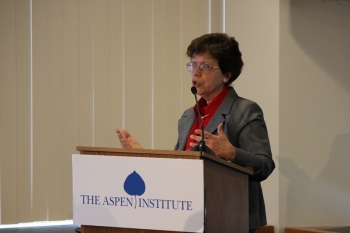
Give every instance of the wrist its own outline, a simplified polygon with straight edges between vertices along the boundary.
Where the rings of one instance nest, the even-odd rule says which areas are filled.
[[[235,147],[231,145],[231,148],[229,150],[228,157],[228,161],[233,162],[236,156],[236,148]]]

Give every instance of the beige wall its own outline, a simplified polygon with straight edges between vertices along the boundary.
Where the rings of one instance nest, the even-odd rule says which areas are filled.
[[[272,1],[226,1],[226,32],[234,36],[240,41],[245,63],[244,71],[235,84],[238,94],[256,101],[262,106],[268,126],[274,158],[277,165],[276,171],[263,184],[269,224],[276,226],[276,232],[284,232],[284,227],[305,226],[349,225],[350,207],[350,186],[348,181],[350,177],[348,166],[350,162],[350,85],[349,72],[350,50],[348,44],[350,40],[350,8],[341,4],[350,4],[346,2],[324,1],[282,0],[278,2]]]
[[[341,1],[324,1],[282,0],[280,8],[280,153],[279,157],[280,171],[280,204],[280,226],[350,225],[350,171],[348,167],[350,163],[350,69],[350,11],[349,2]]]
[[[279,45],[279,2],[274,0],[262,1],[247,0],[243,1],[226,1],[226,32],[235,37],[239,41],[245,65],[242,73],[239,78],[235,81],[234,86],[240,96],[250,99],[258,103],[263,110],[267,126],[273,154],[273,158],[276,164],[276,169],[268,179],[262,182],[263,189],[267,213],[268,224],[273,225],[278,229],[279,223],[279,208],[278,204],[279,194],[278,189],[279,185],[278,180],[279,168],[278,164],[279,146]]]
[[[72,219],[71,176],[71,154],[76,153],[75,146],[120,147],[113,129],[127,127],[145,148],[173,149],[176,142],[177,132],[177,121],[183,111],[194,103],[194,98],[190,91],[190,76],[185,67],[186,62],[185,49],[192,39],[209,31],[222,29],[222,1],[136,0],[0,0],[0,7],[0,104],[1,204],[1,224],[33,221],[67,219]]]

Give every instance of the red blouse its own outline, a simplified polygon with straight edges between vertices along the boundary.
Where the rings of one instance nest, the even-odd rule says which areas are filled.
[[[198,102],[202,118],[203,129],[204,128],[205,129],[208,124],[218,108],[220,106],[226,95],[229,92],[230,88],[228,87],[224,87],[222,91],[208,104],[207,103],[205,99],[201,98]],[[195,130],[197,129],[201,129],[198,117],[198,114],[196,104],[193,108],[196,116],[196,119],[188,135],[185,150],[187,150],[191,149],[190,142],[194,142],[196,141],[192,139],[191,140],[190,135],[196,135]]]

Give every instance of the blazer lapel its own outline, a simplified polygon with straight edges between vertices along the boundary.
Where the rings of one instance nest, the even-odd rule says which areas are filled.
[[[238,96],[233,87],[231,89],[227,94],[223,101],[217,110],[213,117],[210,121],[205,129],[205,131],[206,131],[212,134],[216,133],[218,125],[221,123],[225,122],[226,116],[227,115],[230,113],[233,103]]]
[[[180,118],[178,124],[179,140],[178,138],[179,145],[178,150],[184,150],[187,140],[188,135],[192,127],[195,120],[195,114],[193,108],[189,108],[184,114],[181,119]]]

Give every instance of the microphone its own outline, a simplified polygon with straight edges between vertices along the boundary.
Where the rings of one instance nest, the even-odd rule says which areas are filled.
[[[200,155],[202,156],[202,152],[204,152],[215,156],[215,154],[210,148],[205,145],[204,136],[204,128],[202,122],[202,117],[201,115],[199,106],[197,98],[197,91],[196,87],[192,86],[191,88],[191,92],[194,94],[197,108],[199,122],[202,132],[202,136],[201,134],[202,139],[201,142],[200,140],[196,146],[191,148],[190,151],[200,151]]]

